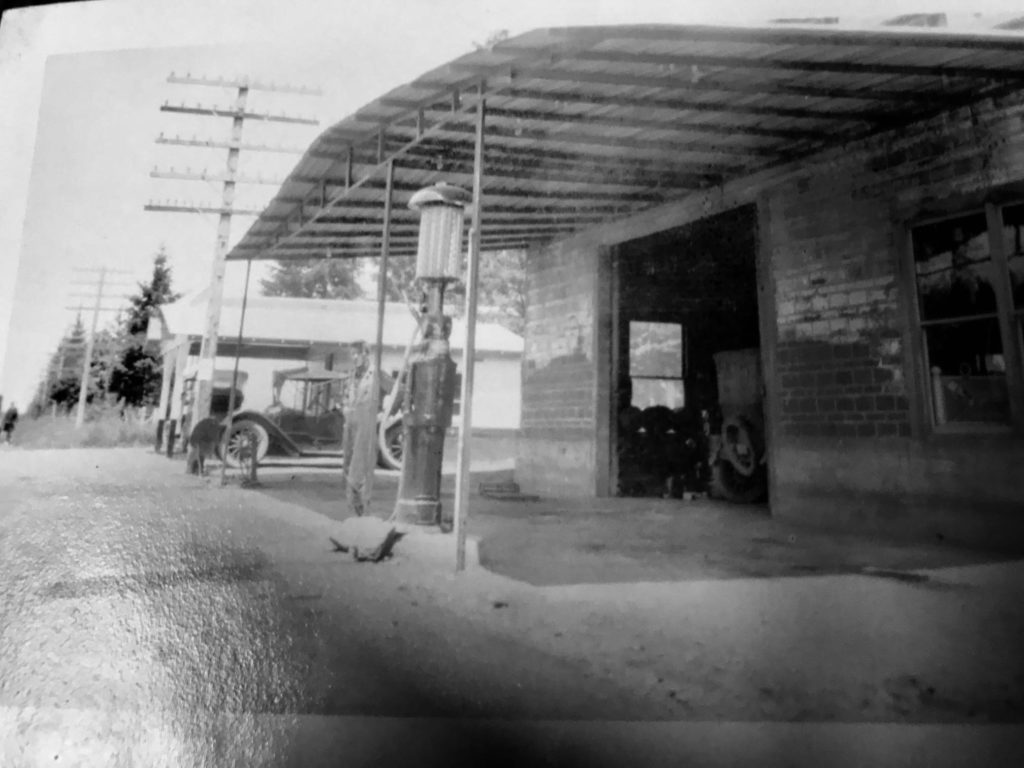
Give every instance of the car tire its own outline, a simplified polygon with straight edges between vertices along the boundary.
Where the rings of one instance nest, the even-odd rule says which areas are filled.
[[[227,441],[227,447],[226,456],[222,457],[228,467],[239,468],[242,463],[239,456],[239,450],[243,447],[243,442],[248,434],[256,434],[258,445],[256,457],[257,463],[261,462],[265,457],[269,449],[269,436],[265,428],[257,422],[243,419],[232,423],[230,432]]]
[[[404,451],[404,434],[403,423],[399,421],[386,429],[378,451],[378,465],[384,469],[401,470]]]

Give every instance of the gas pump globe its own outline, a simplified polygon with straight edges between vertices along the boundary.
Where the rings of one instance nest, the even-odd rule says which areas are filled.
[[[410,357],[407,392],[403,408],[403,426],[404,436],[402,476],[395,514],[403,522],[425,525],[435,525],[450,530],[453,515],[443,515],[440,500],[440,485],[445,433],[451,423],[454,398],[456,366],[450,354],[451,319],[443,313],[444,292],[447,284],[461,278],[462,236],[466,206],[472,198],[466,190],[443,183],[416,192],[409,201],[409,207],[420,212],[420,224],[416,262],[416,278],[424,287],[426,294],[423,340]]]

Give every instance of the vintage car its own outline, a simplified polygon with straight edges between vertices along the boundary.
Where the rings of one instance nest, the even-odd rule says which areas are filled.
[[[255,440],[257,463],[268,456],[343,458],[343,398],[350,372],[303,368],[274,372],[273,404],[263,411],[242,408],[244,387],[248,377],[246,371],[238,371],[233,410],[227,442],[226,461],[232,467],[240,466],[240,455],[247,451],[251,440]],[[403,436],[401,409],[402,392],[391,377],[384,373],[381,378],[381,411],[378,417],[381,428],[378,443],[378,463],[382,468],[397,469],[401,468]],[[210,415],[227,426],[233,371],[215,370]],[[182,436],[186,441],[196,386],[196,376],[193,372],[184,380]]]
[[[255,440],[257,462],[268,456],[343,458],[343,397],[350,372],[304,368],[274,372],[273,403],[264,412],[236,409],[231,420],[225,459],[229,466],[239,466],[239,454],[245,450],[250,440]],[[394,390],[391,376],[381,374],[382,409],[378,417],[381,428],[377,461],[382,468],[400,469],[402,459],[401,393]],[[222,413],[214,412],[214,417],[227,416],[226,410]]]

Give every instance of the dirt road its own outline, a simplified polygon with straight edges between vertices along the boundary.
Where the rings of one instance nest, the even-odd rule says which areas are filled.
[[[821,765],[1007,764],[1007,755],[1024,754],[1018,732],[980,723],[1022,721],[1021,580],[1007,571],[954,571],[925,591],[912,585],[841,576],[783,582],[762,580],[537,588],[477,568],[455,578],[450,571],[449,537],[410,536],[390,563],[367,567],[331,551],[327,539],[339,522],[285,500],[184,475],[182,465],[139,450],[4,452],[0,459],[0,765],[389,765],[545,765]],[[828,761],[815,748],[794,760],[792,748],[804,739],[828,748]]]

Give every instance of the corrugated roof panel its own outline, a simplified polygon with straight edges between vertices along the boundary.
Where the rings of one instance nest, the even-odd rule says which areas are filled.
[[[870,32],[839,29],[676,27],[666,25],[534,30],[486,50],[473,52],[394,89],[326,131],[311,147],[272,203],[229,257],[304,258],[322,252],[321,241],[333,243],[341,253],[376,255],[380,235],[346,236],[360,228],[322,228],[317,221],[380,223],[383,198],[376,131],[384,124],[386,154],[396,158],[397,203],[404,204],[410,190],[450,176],[467,185],[471,181],[476,83],[485,80],[492,117],[488,123],[485,184],[484,247],[540,241],[593,224],[596,216],[615,216],[673,199],[761,168],[811,154],[836,143],[919,119],[949,103],[964,102],[1023,85],[1024,53],[1020,36],[958,35],[944,31],[895,28]],[[329,210],[320,210],[317,179],[339,180],[349,145],[354,149],[354,181],[375,173],[377,181],[347,192],[335,184]],[[414,247],[404,232],[395,242],[396,253]],[[417,136],[416,109],[423,108],[425,134]],[[452,92],[460,91],[457,117],[450,113]],[[301,196],[308,195],[299,221]],[[411,217],[398,216],[407,230]]]

